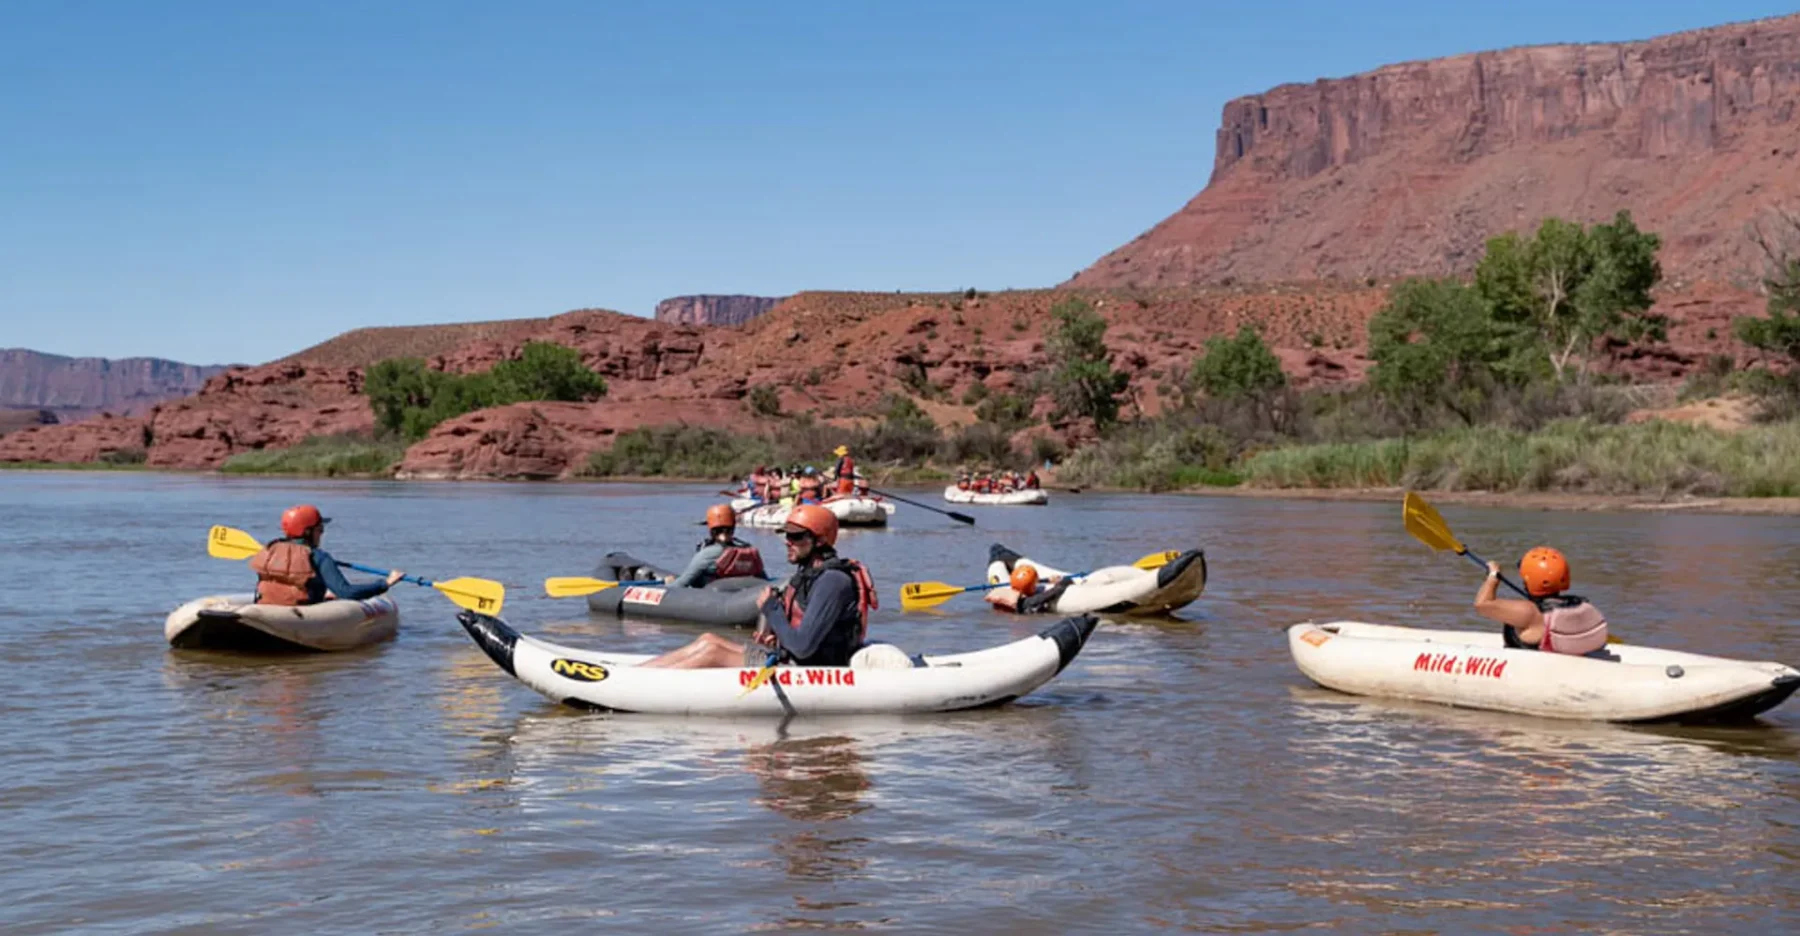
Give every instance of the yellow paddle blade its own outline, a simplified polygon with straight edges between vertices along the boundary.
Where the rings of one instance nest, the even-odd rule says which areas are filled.
[[[1466,549],[1456,538],[1440,514],[1419,496],[1409,491],[1405,495],[1403,503],[1403,517],[1405,527],[1410,534],[1432,549],[1440,551],[1447,550],[1462,554]]]
[[[209,531],[208,550],[210,557],[233,560],[247,559],[261,551],[264,546],[255,537],[244,531],[216,524]]]
[[[963,587],[940,582],[916,582],[902,585],[900,594],[903,610],[918,610],[938,606],[950,598],[969,590]]]
[[[588,595],[603,590],[617,586],[618,582],[601,580],[589,577],[551,577],[544,580],[544,587],[547,595],[554,598],[573,597]]]
[[[774,663],[765,666],[756,673],[740,694],[740,697],[748,694],[758,688],[770,678],[776,667]]]
[[[465,577],[435,582],[431,585],[459,606],[485,615],[498,615],[503,605],[505,590],[503,585],[499,582],[477,578]]]
[[[1145,570],[1152,570],[1160,568],[1179,558],[1182,553],[1174,550],[1169,550],[1145,555],[1132,564],[1136,567]]]

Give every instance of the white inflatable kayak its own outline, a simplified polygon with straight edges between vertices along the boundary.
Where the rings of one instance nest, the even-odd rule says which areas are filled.
[[[651,655],[610,653],[560,646],[520,634],[498,618],[464,611],[457,618],[473,639],[498,666],[550,699],[576,707],[657,714],[714,715],[821,715],[942,712],[998,705],[1031,692],[1059,674],[1080,651],[1097,623],[1095,617],[1069,617],[1028,638],[984,650],[948,656],[908,657],[885,644],[886,654],[862,652],[846,667],[779,667],[770,682],[747,694],[743,690],[758,670],[752,667],[679,670],[641,667]]]
[[[1203,593],[1208,578],[1204,552],[1196,549],[1181,554],[1177,559],[1153,571],[1128,565],[1099,568],[1077,580],[1038,613],[1074,614],[1095,613],[1138,615],[1164,615],[1192,603]],[[1015,566],[1029,566],[1037,569],[1041,583],[1071,574],[1022,556],[999,544],[991,545],[987,579],[990,584],[1006,582]],[[989,601],[1004,607],[1016,606],[1017,594],[1006,586],[989,592]]]
[[[885,526],[888,518],[895,510],[894,505],[878,498],[850,496],[830,498],[820,503],[837,517],[841,526]],[[738,525],[759,528],[779,528],[784,524],[791,507],[783,504],[762,504],[749,498],[739,498],[731,502],[733,509],[738,512]]]
[[[257,605],[252,594],[201,597],[185,604],[169,614],[165,622],[165,635],[172,647],[186,649],[342,651],[394,638],[399,620],[396,601],[385,595],[363,601],[333,600],[306,606]]]
[[[984,505],[1045,505],[1048,501],[1048,492],[1042,488],[1018,490],[1002,493],[980,493],[960,489],[953,485],[946,488],[943,495],[945,500],[952,503]]]
[[[1780,703],[1800,687],[1800,671],[1778,663],[1746,661],[1624,644],[1608,645],[1609,660],[1505,647],[1500,633],[1419,629],[1354,622],[1299,623],[1288,629],[1289,648],[1300,671],[1319,685],[1351,694],[1406,699],[1555,718],[1629,722],[1669,720],[1710,721],[1747,719]]]

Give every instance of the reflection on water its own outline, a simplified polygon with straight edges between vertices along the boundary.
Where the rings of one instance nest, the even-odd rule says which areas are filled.
[[[15,675],[0,703],[9,731],[0,755],[1,932],[725,931],[830,928],[989,932],[1283,931],[1402,932],[1788,932],[1800,927],[1800,702],[1778,708],[1757,728],[1647,729],[1559,722],[1345,697],[1306,686],[1287,655],[1284,627],[1301,618],[1347,617],[1444,626],[1466,624],[1477,575],[1465,563],[1428,553],[1400,529],[1397,506],[1081,494],[1041,510],[975,509],[975,531],[904,508],[887,534],[845,536],[888,596],[904,580],[977,583],[996,540],[1065,568],[1091,568],[1191,544],[1206,548],[1212,582],[1186,621],[1106,622],[1066,673],[1013,706],[939,717],[735,722],[587,714],[553,705],[504,674],[470,644],[441,595],[402,589],[399,639],[358,653],[259,658],[168,651],[159,622],[180,601],[246,586],[242,566],[206,558],[203,532],[215,522],[262,530],[295,499],[319,502],[338,517],[334,554],[436,575],[483,575],[509,584],[508,617],[523,630],[569,644],[651,654],[693,639],[690,626],[589,618],[580,603],[543,598],[543,576],[585,574],[602,553],[619,548],[673,564],[692,544],[691,521],[713,486],[302,484],[199,477],[0,475],[0,575],[40,585],[31,601],[0,606],[0,658]],[[1551,541],[1576,555],[1581,585],[1635,640],[1760,659],[1800,660],[1799,530],[1783,519],[1445,509],[1459,536],[1499,558]],[[884,601],[871,630],[915,652],[957,652],[1022,637],[1048,622],[994,613],[973,595],[911,617]],[[109,570],[104,591],[75,557]],[[745,531],[773,556],[779,535]]]

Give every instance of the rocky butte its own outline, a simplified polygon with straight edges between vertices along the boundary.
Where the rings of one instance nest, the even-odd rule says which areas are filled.
[[[779,298],[742,295],[695,295],[670,298],[659,302],[654,313],[654,319],[659,322],[684,325],[736,326],[743,325],[776,307],[783,300]]]
[[[59,421],[68,422],[104,411],[119,413],[141,413],[161,401],[196,392],[207,378],[226,369],[221,366],[199,366],[154,358],[131,358],[112,360],[92,357],[74,358],[14,348],[0,350],[0,408],[44,409],[55,413]]]
[[[1352,77],[1289,85],[1232,101],[1224,107],[1210,183],[1182,209],[1070,280],[1072,286],[1170,285],[1234,281],[1355,280],[1470,271],[1488,237],[1507,230],[1531,228],[1548,215],[1593,222],[1629,208],[1640,227],[1663,235],[1662,263],[1672,292],[1704,279],[1729,284],[1760,268],[1744,229],[1772,206],[1800,202],[1800,14],[1631,42],[1526,47],[1388,66]]]

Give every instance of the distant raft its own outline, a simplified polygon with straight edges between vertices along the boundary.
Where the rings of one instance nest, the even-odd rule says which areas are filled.
[[[880,498],[848,496],[827,498],[820,503],[838,518],[840,526],[851,527],[861,526],[870,527],[885,526],[896,509],[894,504]],[[757,528],[778,528],[784,525],[792,506],[777,503],[765,504],[750,498],[737,498],[730,504],[737,513],[738,525]]]
[[[392,639],[397,633],[399,617],[396,601],[385,595],[361,601],[333,600],[306,606],[257,605],[252,594],[202,597],[186,603],[169,614],[165,622],[165,635],[171,646],[180,649],[211,649],[259,652],[348,650]]]
[[[630,585],[604,589],[588,595],[588,605],[591,612],[612,616],[644,618],[727,627],[752,627],[757,623],[760,612],[757,597],[763,587],[781,583],[744,577],[717,580],[702,588],[674,587],[662,585]],[[613,552],[604,557],[593,577],[611,581],[659,580],[674,574],[622,552]]]
[[[1098,622],[1091,616],[1066,618],[1025,639],[974,652],[951,655],[910,657],[891,645],[875,644],[861,650],[847,667],[780,666],[767,684],[745,693],[758,668],[740,667],[677,670],[640,666],[652,656],[571,648],[524,636],[498,618],[464,611],[457,620],[498,666],[549,699],[579,708],[666,715],[758,716],[942,713],[1002,704],[1035,690],[1059,674],[1080,652]]]
[[[962,489],[953,485],[945,488],[943,496],[947,502],[962,504],[989,505],[1047,505],[1049,497],[1047,490],[1040,488],[1029,488],[1000,493],[980,493]]]
[[[1604,659],[1506,647],[1499,632],[1432,630],[1346,621],[1296,624],[1287,629],[1290,652],[1300,672],[1321,686],[1350,694],[1411,700],[1553,718],[1622,722],[1706,722],[1746,720],[1783,702],[1800,687],[1800,671],[1780,663],[1747,661],[1625,644],[1607,645]]]
[[[1192,549],[1157,569],[1147,570],[1131,565],[1101,567],[1076,580],[1041,613],[1062,614],[1100,613],[1127,615],[1166,615],[1193,602],[1203,593],[1207,582],[1207,567],[1203,550]],[[1043,588],[1053,579],[1069,577],[1069,573],[1027,558],[998,543],[991,545],[987,577],[989,583],[1007,582],[1014,567],[1027,566],[1036,568]],[[989,594],[992,600],[1017,597],[1004,585]]]

